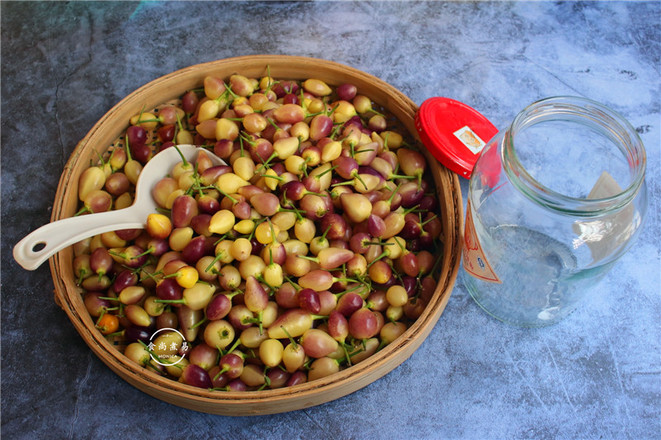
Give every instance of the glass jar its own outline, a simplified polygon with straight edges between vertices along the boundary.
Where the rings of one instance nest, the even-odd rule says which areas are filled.
[[[578,97],[553,97],[533,103],[517,115],[509,127],[494,136],[483,149],[470,178],[468,193],[463,260],[465,285],[476,302],[489,314],[503,321],[520,326],[539,327],[554,324],[573,311],[583,297],[630,247],[641,228],[646,213],[647,193],[645,182],[646,155],[641,140],[631,125],[620,115],[598,103]]]

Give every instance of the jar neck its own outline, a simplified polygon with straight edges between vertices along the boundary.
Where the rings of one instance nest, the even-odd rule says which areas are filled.
[[[642,142],[634,128],[621,115],[598,103],[584,98],[568,96],[559,96],[538,101],[532,104],[519,113],[504,134],[502,144],[502,158],[503,168],[513,186],[533,201],[549,209],[573,216],[588,217],[599,215],[618,210],[632,202],[644,181],[646,165],[646,155]],[[576,122],[594,130],[610,139],[623,153],[629,165],[630,176],[629,185],[620,192],[604,198],[589,198],[571,197],[552,190],[540,183],[525,169],[517,155],[516,137],[518,133],[534,125],[548,121],[563,121]]]

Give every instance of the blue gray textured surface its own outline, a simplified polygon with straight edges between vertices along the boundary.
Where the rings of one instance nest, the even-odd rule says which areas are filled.
[[[329,2],[284,3],[232,2],[1,2],[2,47],[2,437],[9,439],[64,438],[273,438],[394,439],[454,438],[477,439],[651,439],[661,437],[661,328],[659,184],[661,105],[661,2]],[[524,106],[542,97],[561,94],[581,95],[607,104],[627,117],[643,138],[648,154],[649,217],[635,248],[623,258],[576,313],[554,327],[529,331],[502,324],[485,315],[467,294],[460,277],[445,312],[424,344],[400,367],[358,392],[318,407],[278,415],[233,418],[196,413],[150,398],[119,378],[94,356],[53,301],[49,267],[26,273],[11,259],[11,248],[21,237],[48,221],[60,173],[74,146],[106,111],[128,93],[159,76],[190,65],[233,56],[265,53],[312,56],[344,63],[377,76],[403,91],[416,103],[440,95],[467,102],[502,128]]]

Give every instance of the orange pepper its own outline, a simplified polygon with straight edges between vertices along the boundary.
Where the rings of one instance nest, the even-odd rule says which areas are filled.
[[[119,320],[117,316],[109,313],[105,313],[97,322],[96,327],[100,330],[102,334],[107,335],[113,333],[117,331],[119,327]]]

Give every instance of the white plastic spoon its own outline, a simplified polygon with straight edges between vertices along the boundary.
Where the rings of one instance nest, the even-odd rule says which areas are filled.
[[[13,252],[14,259],[24,268],[28,270],[35,270],[50,257],[59,251],[83,239],[106,232],[125,229],[144,228],[148,215],[157,211],[157,205],[152,196],[152,190],[156,183],[170,173],[173,167],[182,160],[177,149],[181,152],[187,161],[194,161],[201,148],[191,145],[177,145],[176,149],[168,148],[160,152],[147,162],[140,174],[136,183],[136,193],[134,202],[129,208],[62,219],[43,226],[28,235],[15,245]],[[226,163],[209,151],[205,150],[214,165],[225,165]]]

